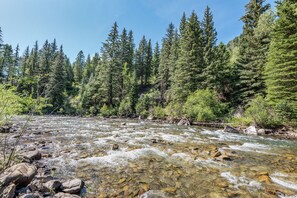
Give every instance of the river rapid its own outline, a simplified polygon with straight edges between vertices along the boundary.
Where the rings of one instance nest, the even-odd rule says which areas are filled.
[[[39,148],[44,156],[42,160],[53,170],[52,175],[59,178],[67,178],[78,177],[86,182],[87,197],[139,197],[143,198],[168,197],[284,197],[297,197],[297,142],[257,136],[248,136],[241,134],[226,133],[221,130],[189,126],[180,126],[139,120],[90,118],[46,116],[35,116],[29,123],[29,129],[18,145],[18,149],[35,146]],[[23,124],[27,121],[23,118],[19,117],[14,119],[14,123]],[[12,143],[15,138],[11,135],[9,139]]]

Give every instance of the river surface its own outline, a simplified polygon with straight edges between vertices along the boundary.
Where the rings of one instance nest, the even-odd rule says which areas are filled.
[[[136,120],[65,117],[58,117],[36,116],[29,123],[29,129],[19,145],[20,148],[38,145],[44,155],[47,153],[53,155],[42,159],[54,170],[52,174],[57,177],[64,178],[78,177],[86,182],[87,190],[86,197],[139,197],[143,198],[168,197],[284,197],[297,198],[297,142],[256,136],[226,133],[221,130],[189,126],[180,126],[169,124],[163,124],[146,121]],[[15,118],[15,123],[25,123],[24,118]]]

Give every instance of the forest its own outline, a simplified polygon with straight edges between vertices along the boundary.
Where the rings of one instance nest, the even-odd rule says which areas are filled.
[[[113,24],[100,51],[93,56],[86,55],[83,51],[79,51],[73,64],[56,40],[50,41],[46,40],[41,46],[38,41],[31,47],[27,47],[24,52],[20,52],[19,46],[15,46],[5,43],[5,30],[0,28],[0,119],[3,123],[10,115],[31,113],[38,114],[60,114],[64,115],[137,117],[155,119],[179,119],[184,118],[195,121],[208,122],[226,122],[241,125],[254,125],[271,128],[297,125],[297,4],[295,0],[282,0],[277,2],[275,11],[263,0],[250,0],[245,7],[245,12],[241,19],[244,24],[241,34],[226,44],[218,41],[212,12],[210,7],[206,7],[203,18],[200,19],[194,11],[188,17],[184,14],[181,18],[179,27],[169,24],[161,43],[154,43],[144,35],[138,44],[134,43],[133,30],[119,29],[117,22]]]

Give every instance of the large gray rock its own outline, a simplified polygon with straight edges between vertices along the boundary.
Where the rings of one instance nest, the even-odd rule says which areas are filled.
[[[2,192],[0,192],[0,197],[3,198],[13,198],[15,194],[16,186],[15,184],[10,184],[8,187],[4,188]]]
[[[13,166],[4,171],[5,172],[0,175],[0,183],[4,186],[6,186],[10,184],[10,183],[14,183],[17,187],[20,187],[27,186],[32,180],[37,173],[37,168],[33,165],[26,163],[21,163]]]
[[[247,128],[244,130],[245,135],[246,134],[251,135],[257,135],[257,130],[255,126],[251,126]]]
[[[72,194],[76,194],[79,193],[84,186],[84,182],[82,180],[78,179],[72,179],[74,180],[70,180],[63,183],[62,184],[61,188],[63,192]]]
[[[62,184],[59,180],[51,180],[49,181],[44,184],[43,185],[44,189],[50,192],[55,191],[57,191],[60,187]]]
[[[53,196],[56,198],[80,198],[80,196],[66,193],[60,192],[56,194]]]
[[[35,151],[29,151],[25,153],[21,154],[21,155],[26,161],[33,162],[35,160],[40,160],[41,158],[41,153],[37,150],[33,150]]]
[[[224,132],[233,133],[238,133],[240,132],[236,129],[228,125],[226,125],[224,129]]]

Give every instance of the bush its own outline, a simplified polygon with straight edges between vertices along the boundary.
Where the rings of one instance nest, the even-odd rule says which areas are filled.
[[[165,111],[162,107],[158,106],[155,107],[154,107],[150,110],[150,114],[156,118],[158,119],[162,119],[166,117],[166,115]]]
[[[185,115],[189,118],[191,118],[197,121],[213,121],[218,120],[223,116],[224,112],[226,109],[226,105],[223,104],[219,102],[214,92],[211,91],[207,89],[205,90],[199,90],[188,96],[187,100],[184,106],[184,111]]]
[[[157,106],[157,100],[159,96],[159,95],[158,91],[154,90],[152,90],[148,93],[142,94],[138,100],[137,104],[136,105],[136,113],[139,115],[147,117],[149,114],[149,109],[154,108],[152,107]]]
[[[251,119],[256,126],[265,127],[277,127],[283,124],[279,116],[273,107],[269,105],[267,101],[261,96],[259,96],[257,97],[249,103],[249,107],[246,110],[244,115],[247,119]]]
[[[108,107],[105,103],[101,108],[100,111],[102,116],[105,117],[109,117],[113,115],[116,115],[116,111],[113,107],[109,106]]]
[[[22,112],[23,105],[22,105],[20,101],[23,100],[16,94],[15,93],[15,89],[13,88],[6,89],[3,85],[0,85],[0,125],[7,123],[11,117],[12,116]]]
[[[125,98],[120,104],[119,108],[119,112],[117,113],[121,116],[129,116],[133,114],[131,106],[131,101],[130,103],[129,99]]]
[[[173,102],[172,102],[168,104],[165,109],[166,114],[170,116],[168,117],[175,118],[179,118],[183,116],[183,108],[184,108],[182,104]]]

